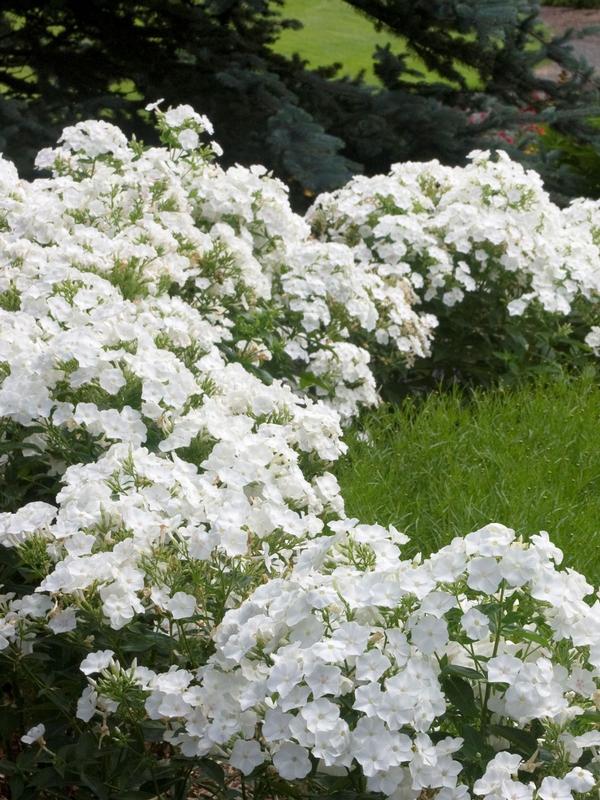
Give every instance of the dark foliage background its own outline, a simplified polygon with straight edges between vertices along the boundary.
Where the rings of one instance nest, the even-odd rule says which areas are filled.
[[[582,192],[586,179],[562,155],[556,136],[545,145],[530,124],[548,124],[571,143],[600,151],[600,132],[588,120],[600,111],[590,69],[574,57],[564,39],[545,40],[538,21],[536,0],[345,0],[377,24],[407,38],[410,49],[447,82],[415,78],[403,55],[381,47],[374,55],[381,88],[370,87],[359,80],[337,79],[335,67],[311,71],[299,57],[288,59],[270,50],[283,28],[299,24],[282,16],[281,0],[85,0],[5,0],[0,7],[0,149],[18,164],[22,175],[30,176],[36,150],[53,143],[64,126],[84,118],[103,117],[150,143],[154,137],[143,105],[160,97],[168,104],[187,102],[211,118],[228,163],[264,163],[290,184],[294,203],[301,208],[314,193],[337,187],[357,172],[378,173],[398,161],[437,158],[448,164],[459,164],[472,148],[502,146],[541,171],[551,189],[562,199]],[[550,57],[570,74],[560,83],[535,75],[534,68]],[[457,67],[460,63],[476,68],[482,77],[480,89],[469,88]]]

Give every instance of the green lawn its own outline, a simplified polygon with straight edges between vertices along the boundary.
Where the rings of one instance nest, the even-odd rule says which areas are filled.
[[[391,43],[395,52],[406,52],[405,41],[384,31],[378,33],[372,24],[356,10],[340,0],[285,0],[282,15],[302,21],[304,27],[300,30],[289,30],[284,32],[274,49],[287,56],[297,52],[313,67],[326,66],[336,62],[343,64],[341,75],[354,76],[364,69],[366,79],[372,83],[378,83],[372,68],[372,56],[376,46]],[[409,57],[407,64],[412,68],[421,70],[429,79],[439,77],[427,70],[417,57]],[[478,76],[475,70],[463,69],[463,73],[473,86],[477,85]]]
[[[583,572],[596,583],[600,578],[600,389],[591,376],[570,382],[477,394],[468,403],[456,396],[432,395],[418,408],[408,402],[401,408],[381,410],[364,419],[364,428],[373,440],[371,444],[359,441],[354,432],[349,436],[350,451],[337,470],[348,514],[367,522],[393,523],[413,538],[412,553],[420,550],[426,553],[449,541],[453,536],[465,534],[491,521],[501,522],[526,535],[545,529],[565,552],[565,562]]]

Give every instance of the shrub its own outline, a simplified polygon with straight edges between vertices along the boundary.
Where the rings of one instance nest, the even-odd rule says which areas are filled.
[[[557,569],[562,556],[543,533],[525,542],[504,526],[491,524],[427,558],[402,559],[403,533],[346,518],[338,483],[327,467],[344,451],[337,405],[346,416],[375,398],[367,351],[351,341],[376,332],[413,358],[430,321],[417,313],[405,278],[363,268],[346,244],[311,241],[306,223],[290,212],[281,185],[256,169],[222,171],[212,160],[218,145],[201,143],[210,123],[185,105],[156,114],[164,147],[146,149],[106,123],[87,122],[65,130],[59,148],[41,152],[37,164],[53,168],[53,177],[29,183],[18,181],[13,165],[0,161],[3,203],[0,335],[3,512],[0,516],[0,667],[3,680],[2,769],[13,797],[186,798],[192,779],[208,793],[234,797],[340,793],[453,797],[568,797],[571,790],[591,796],[597,784],[597,682],[600,669],[600,621],[592,587],[577,573]],[[309,387],[314,384],[330,405],[310,399]]]
[[[511,161],[504,153],[481,152],[472,153],[467,168],[447,168],[436,162],[394,165],[389,175],[367,178],[359,175],[339,191],[319,196],[307,215],[316,235],[325,241],[345,243],[352,247],[357,261],[386,275],[395,274],[407,279],[420,301],[419,307],[438,321],[431,358],[417,364],[413,372],[395,371],[399,391],[408,382],[431,386],[442,380],[486,384],[500,376],[513,377],[555,368],[562,363],[570,366],[583,363],[589,350],[583,343],[597,317],[600,288],[600,204],[578,199],[563,211],[550,201],[538,175]],[[392,385],[389,355],[372,350],[381,384]]]
[[[5,663],[13,668],[19,690],[53,698],[58,687],[65,722],[43,706],[35,707],[36,724],[21,737],[34,750],[9,770],[32,785],[61,786],[65,774],[102,797],[120,797],[133,787],[146,797],[190,772],[185,759],[206,769],[205,781],[225,791],[224,774],[207,769],[206,758],[226,763],[250,778],[247,790],[257,797],[294,794],[293,781],[303,781],[307,792],[419,796],[425,790],[441,797],[571,797],[572,790],[591,799],[598,782],[597,680],[600,665],[598,607],[584,600],[594,591],[577,572],[557,570],[562,556],[543,532],[526,545],[508,528],[494,524],[456,540],[426,560],[401,560],[401,546],[407,539],[392,528],[358,525],[354,519],[333,522],[315,538],[272,536],[260,559],[207,560],[211,542],[190,525],[179,537],[165,518],[143,537],[121,533],[121,544],[113,547],[107,520],[66,536],[63,519],[82,514],[65,492],[56,524],[51,524],[57,510],[33,504],[4,522],[21,536],[12,542],[21,554],[52,550],[59,563],[49,564],[36,594],[4,598]],[[149,522],[148,498],[167,485],[164,462],[137,455],[127,474],[142,487],[118,498],[121,511],[128,505]],[[76,659],[87,681],[75,708]],[[157,751],[139,745],[164,740],[163,759],[152,766]],[[66,759],[75,754],[81,759],[79,782]],[[115,747],[128,750],[127,762],[115,757]],[[82,722],[88,737],[72,741]],[[137,559],[152,542],[151,558]]]
[[[542,131],[539,141],[540,150],[554,159],[557,164],[567,166],[579,184],[578,193],[583,197],[598,199],[600,195],[600,150],[592,144],[584,144],[578,143],[570,137],[549,128]]]
[[[240,362],[261,379],[283,378],[332,401],[346,418],[354,415],[361,404],[373,404],[377,398],[367,350],[351,342],[385,335],[409,362],[427,352],[434,320],[413,310],[414,296],[406,280],[357,268],[349,248],[312,241],[307,224],[290,210],[284,186],[260,168],[233,167],[225,171],[210,162],[211,148],[197,149],[199,130],[208,123],[186,107],[159,115],[166,147],[144,151],[107,123],[83,123],[65,131],[60,149],[41,151],[37,165],[56,169],[56,178],[19,184],[12,166],[4,161],[4,181],[12,206],[6,210],[7,260],[14,268],[5,272],[2,297],[7,324],[26,349],[18,310],[30,311],[27,288],[46,268],[47,255],[68,250],[58,260],[70,268],[63,273],[49,272],[49,314],[56,303],[67,309],[82,288],[113,302],[131,325],[140,314],[149,326],[146,357],[117,347],[120,378],[100,380],[106,356],[88,357],[98,374],[77,370],[83,339],[55,363],[62,375],[52,374],[50,394],[40,387],[37,408],[50,410],[52,400],[69,401],[69,387],[78,387],[74,402],[131,405],[167,428],[180,425],[176,417],[163,418],[165,407],[186,415],[194,410],[185,391],[151,393],[151,406],[139,393],[146,362],[172,364],[172,374],[155,379],[195,388],[188,370],[217,343],[229,359]],[[11,344],[5,357],[11,369],[2,390],[6,397],[21,381],[40,382],[26,367],[27,356]],[[33,353],[41,346],[60,353],[63,345],[33,325],[29,342]],[[35,417],[30,397],[27,410],[13,409],[16,419]],[[116,348],[114,331],[94,335]],[[164,320],[170,313],[181,318],[174,326]],[[105,423],[89,420],[87,424],[102,428]],[[92,380],[93,389],[82,386]]]

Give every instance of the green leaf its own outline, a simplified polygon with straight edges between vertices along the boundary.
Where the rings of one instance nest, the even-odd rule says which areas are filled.
[[[58,708],[64,713],[68,715],[72,711],[72,707],[68,699],[54,687],[50,686],[39,690],[39,694],[48,698],[54,707]]]
[[[221,787],[225,787],[225,775],[223,769],[215,762],[209,759],[201,759],[201,769],[207,777]]]
[[[76,754],[77,760],[84,763],[96,757],[98,750],[98,743],[95,737],[92,733],[86,732],[81,735],[76,745]]]
[[[303,372],[298,379],[299,387],[304,390],[315,386],[329,392],[331,388],[327,381],[310,372]]]
[[[28,654],[23,660],[28,662],[35,661],[47,662],[52,660],[52,656],[47,653],[40,651],[35,651]]]
[[[134,653],[145,652],[155,647],[166,649],[164,647],[171,648],[172,644],[167,636],[151,631],[138,632],[132,631],[128,631],[128,635],[119,646],[122,652],[132,652]]]
[[[99,798],[99,800],[109,800],[109,793],[103,781],[94,776],[88,775],[83,768],[80,772],[80,777],[82,784],[91,790],[95,797]]]
[[[442,681],[442,686],[445,694],[450,701],[464,717],[471,717],[476,716],[478,710],[473,690],[470,684],[465,680],[457,676],[451,675],[446,675]]]
[[[21,451],[25,449],[35,451],[39,453],[45,452],[38,446],[32,443],[18,442],[12,442],[8,441],[6,442],[0,442],[0,453],[7,453],[15,451]]]
[[[498,614],[501,609],[500,603],[496,602],[483,603],[477,604],[477,609],[488,616],[489,618],[493,618],[498,615]]]
[[[528,757],[536,751],[538,747],[537,739],[535,735],[524,730],[503,725],[490,725],[488,728],[489,732],[506,739],[513,745],[516,746],[520,753]]]
[[[480,761],[484,753],[488,747],[479,730],[468,724],[464,724],[460,730],[460,734],[464,741],[461,749],[465,759],[471,762],[476,762]]]
[[[579,719],[589,720],[600,724],[600,711],[587,710]]]
[[[509,637],[514,641],[514,637],[518,637],[520,640],[534,642],[543,645],[547,645],[548,643],[546,638],[534,632],[515,625],[508,625],[503,626],[503,630],[507,637]]]
[[[152,742],[162,742],[165,728],[164,723],[159,721],[145,720],[140,724],[140,728],[143,733],[145,741]]]
[[[38,756],[39,748],[34,746],[21,751],[17,757],[16,761],[17,765],[20,770],[27,770],[32,768],[35,766]]]
[[[454,675],[471,680],[480,681],[486,680],[486,676],[482,673],[470,668],[458,665],[449,664],[443,668],[442,675],[445,674]]]
[[[25,781],[21,775],[17,774],[11,779],[9,783],[11,794],[12,800],[18,800],[22,796],[25,789]]]
[[[55,786],[59,786],[63,784],[62,778],[53,767],[47,767],[43,769],[38,769],[30,779],[31,785],[41,788]]]
[[[7,775],[13,775],[17,773],[17,769],[16,765],[12,762],[6,760],[0,759],[0,773]]]

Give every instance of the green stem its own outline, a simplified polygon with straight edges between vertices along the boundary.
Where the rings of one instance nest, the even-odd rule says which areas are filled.
[[[62,704],[55,698],[54,693],[56,691],[55,687],[48,685],[42,680],[26,665],[18,653],[14,665],[15,671],[20,670],[24,672],[32,683],[37,689],[39,693],[43,692],[48,699],[79,733],[81,733],[81,729],[75,718],[63,708]]]
[[[496,624],[496,629],[491,659],[497,656],[501,638],[502,624],[503,605],[505,590],[504,583],[501,589],[499,600],[500,606],[498,612]],[[487,681],[481,713],[480,728],[481,737],[485,737],[486,730],[489,716],[488,705],[491,693],[491,684]]]

